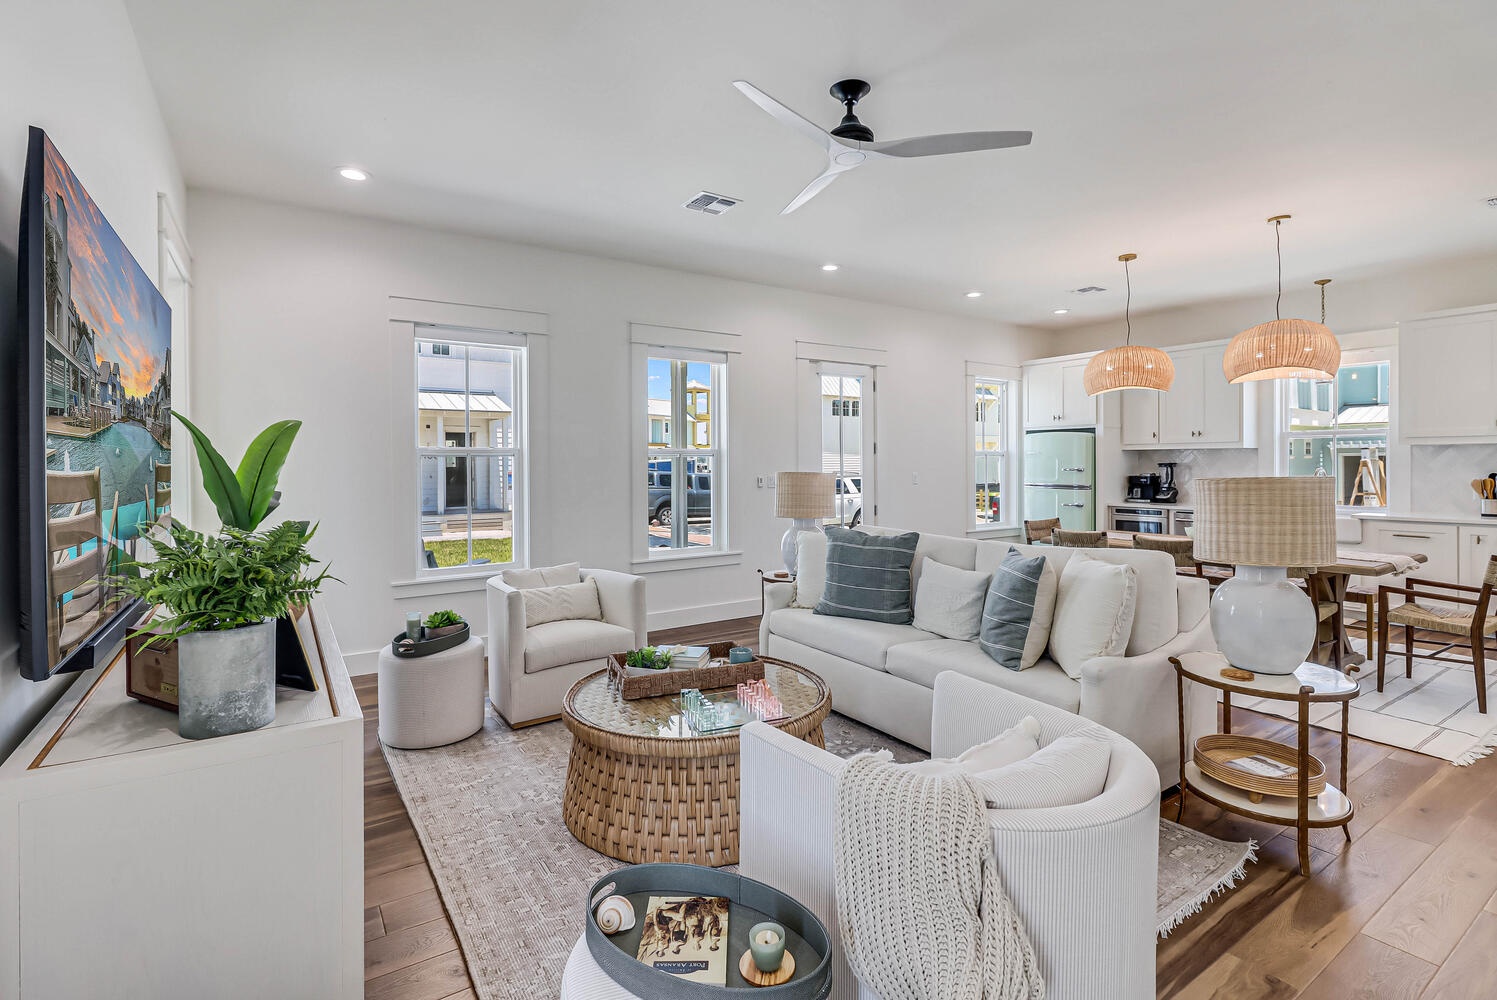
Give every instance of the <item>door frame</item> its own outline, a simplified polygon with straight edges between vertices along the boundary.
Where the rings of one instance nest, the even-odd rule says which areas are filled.
[[[799,360],[798,447],[798,466],[805,471],[823,471],[823,415],[820,409],[822,376],[860,378],[859,417],[863,435],[861,459],[862,471],[857,474],[862,481],[862,523],[877,524],[877,392],[878,366],[843,362]]]

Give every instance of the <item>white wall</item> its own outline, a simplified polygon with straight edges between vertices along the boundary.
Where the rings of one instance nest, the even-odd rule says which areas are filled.
[[[190,199],[195,260],[194,417],[234,456],[271,420],[296,417],[306,421],[282,477],[283,515],[320,521],[317,548],[347,584],[331,586],[328,602],[353,670],[373,669],[373,653],[403,626],[404,611],[451,607],[483,624],[482,589],[416,596],[390,584],[414,576],[408,563],[412,526],[396,514],[398,495],[412,489],[413,470],[395,466],[391,412],[410,408],[407,390],[392,385],[389,295],[534,311],[549,314],[549,412],[531,415],[546,427],[551,475],[533,485],[532,564],[578,559],[585,565],[628,570],[636,532],[629,496],[644,474],[630,465],[631,432],[644,418],[629,413],[629,322],[742,334],[745,348],[731,363],[731,546],[744,552],[738,564],[649,575],[652,624],[683,624],[759,612],[758,568],[775,568],[785,523],[774,519],[774,492],[755,488],[755,477],[796,468],[796,340],[883,348],[890,354],[879,379],[880,522],[960,534],[972,499],[965,481],[964,362],[1014,363],[1045,352],[1045,335],[953,315],[926,313],[193,190]]]
[[[182,180],[124,8],[117,0],[49,0],[45,3],[6,3],[0,33],[0,175],[0,322],[12,324],[15,310],[19,215],[29,125],[43,127],[149,276],[157,277],[157,193],[165,191],[180,214],[185,204]],[[18,673],[14,574],[18,557],[13,530],[8,520],[0,534],[0,750],[3,759],[64,691],[71,676],[35,684]],[[16,429],[11,406],[0,406],[0,491],[7,518],[13,510]],[[0,370],[13,371],[9,357],[0,359]],[[0,395],[9,401],[9,387]]]

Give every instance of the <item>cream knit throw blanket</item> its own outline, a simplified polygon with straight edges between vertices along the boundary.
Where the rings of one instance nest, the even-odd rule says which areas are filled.
[[[851,758],[840,775],[836,790],[835,873],[838,914],[847,960],[860,981],[883,1000],[1043,1000],[1044,986],[1032,947],[1000,882],[983,798],[964,774],[932,775],[891,763],[888,751]]]

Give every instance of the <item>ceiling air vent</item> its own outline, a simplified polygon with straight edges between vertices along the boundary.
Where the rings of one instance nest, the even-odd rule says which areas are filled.
[[[710,215],[720,215],[740,203],[741,199],[735,199],[704,191],[682,205],[685,209]]]
[[[1086,286],[1071,290],[1075,294],[1088,294],[1104,292],[1106,288],[1098,286]]]

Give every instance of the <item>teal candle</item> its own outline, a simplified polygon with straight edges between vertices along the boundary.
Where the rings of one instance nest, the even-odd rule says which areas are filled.
[[[783,961],[786,944],[785,928],[775,922],[762,922],[751,927],[749,938],[749,947],[755,967],[761,972],[772,973],[779,970]]]
[[[422,635],[421,614],[418,612],[408,612],[406,619],[406,636],[413,640],[420,640]]]

